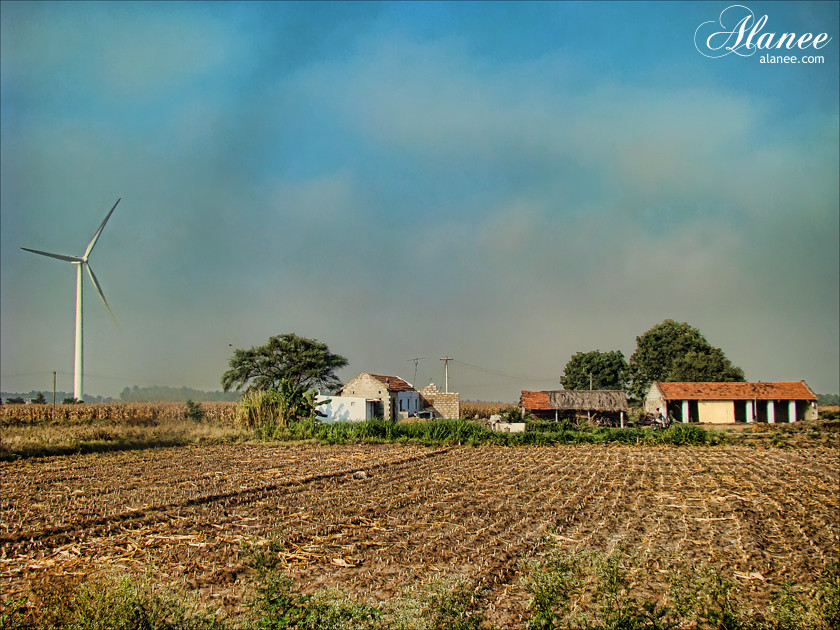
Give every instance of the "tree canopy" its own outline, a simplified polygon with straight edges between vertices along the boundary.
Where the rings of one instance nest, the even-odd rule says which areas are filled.
[[[627,373],[628,365],[622,352],[618,351],[605,352],[595,351],[576,353],[566,365],[561,382],[564,388],[568,390],[590,390],[590,375],[592,376],[591,389],[602,390],[620,390],[625,388],[627,384]]]
[[[265,345],[243,349],[235,349],[232,357],[229,362],[230,369],[223,374],[221,383],[225,391],[247,387],[247,389],[279,389],[282,379],[287,379],[296,384],[307,387],[322,388],[334,392],[342,383],[333,372],[349,364],[345,357],[330,352],[327,345],[316,340],[301,337],[293,333],[288,333],[277,336],[271,337]]]
[[[651,383],[655,381],[672,382],[691,381],[708,382],[741,382],[745,380],[743,370],[733,365],[720,348],[712,346],[698,330],[687,323],[682,323],[667,319],[649,330],[637,338],[637,349],[630,359],[629,372],[632,382],[631,394],[638,399],[643,397]]]

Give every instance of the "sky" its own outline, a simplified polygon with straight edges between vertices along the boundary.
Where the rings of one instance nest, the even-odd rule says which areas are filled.
[[[51,390],[55,370],[59,390],[72,391],[76,271],[70,264],[24,252],[21,247],[80,256],[115,200],[122,198],[89,259],[119,325],[112,321],[89,281],[85,287],[85,392],[115,398],[124,387],[160,385],[217,390],[234,349],[263,345],[273,335],[291,332],[320,340],[350,361],[337,375],[346,381],[363,371],[400,376],[419,386],[444,383],[444,357],[449,357],[449,388],[466,399],[516,401],[521,389],[557,389],[565,365],[576,352],[621,350],[629,360],[640,335],[667,318],[694,325],[753,381],[805,381],[818,393],[840,392],[840,2],[613,2],[25,3],[0,2],[0,391]],[[817,63],[763,63],[754,42],[767,33],[811,34],[802,49],[768,51]],[[736,28],[744,11],[747,30],[767,18],[747,49]],[[722,31],[733,32],[733,53],[721,56]]]

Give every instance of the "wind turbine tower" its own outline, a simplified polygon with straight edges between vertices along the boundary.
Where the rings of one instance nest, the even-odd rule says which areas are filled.
[[[26,251],[68,262],[76,265],[76,303],[74,373],[74,397],[78,400],[83,400],[84,393],[83,384],[83,268],[87,272],[107,310],[116,323],[116,320],[106,300],[101,287],[88,261],[91,253],[105,226],[121,199],[120,197],[111,209],[101,224],[88,245],[82,257],[61,255],[27,248],[20,248]]]

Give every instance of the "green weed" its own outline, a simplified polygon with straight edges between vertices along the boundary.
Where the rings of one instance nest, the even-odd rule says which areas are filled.
[[[640,597],[637,588],[650,577],[619,541],[610,552],[597,553],[589,551],[565,552],[550,549],[546,558],[538,562],[534,561],[524,564],[522,584],[531,597],[529,605],[532,615],[528,623],[529,630],[664,630],[687,627],[699,630],[793,630],[797,629],[826,630],[840,628],[840,566],[835,559],[823,571],[817,584],[809,589],[785,584],[776,592],[764,610],[753,610],[748,601],[740,594],[735,580],[712,566],[700,566],[672,576],[667,594],[654,600]]]
[[[150,575],[93,577],[80,581],[64,581],[56,580],[33,587],[32,592],[35,608],[29,608],[19,601],[10,611],[0,614],[0,628],[25,628],[33,630],[173,630],[187,628],[194,630],[221,630],[224,626],[215,616],[184,598],[183,594],[154,586]]]
[[[201,404],[188,399],[186,402],[186,407],[185,418],[195,422],[203,422],[206,418],[206,414]]]

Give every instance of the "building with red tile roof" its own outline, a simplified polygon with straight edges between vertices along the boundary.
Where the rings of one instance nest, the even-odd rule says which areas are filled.
[[[413,386],[398,376],[380,375],[363,372],[343,386],[337,393],[341,396],[350,396],[363,397],[373,404],[373,416],[391,420],[395,420],[401,415],[405,416],[420,411],[420,395]]]
[[[661,414],[663,410],[677,421],[711,423],[766,422],[771,423],[800,421],[817,418],[817,396],[804,381],[790,382],[758,382],[748,383],[726,382],[654,382],[645,400],[645,409],[647,413]]]

